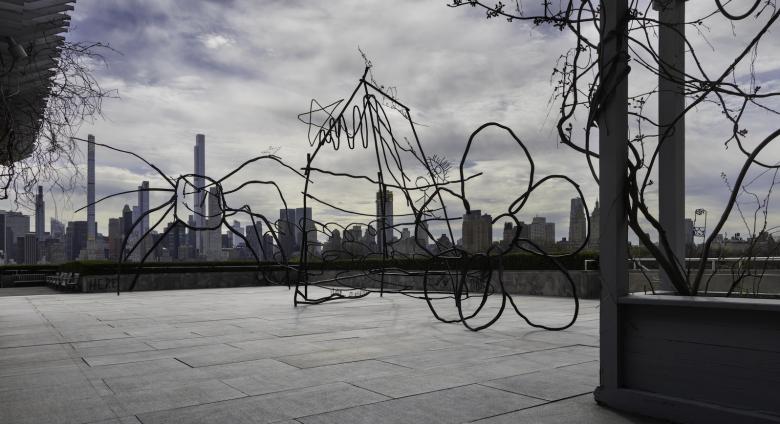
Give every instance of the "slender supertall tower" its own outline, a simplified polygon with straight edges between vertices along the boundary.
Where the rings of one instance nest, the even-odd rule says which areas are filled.
[[[90,241],[94,242],[96,238],[95,203],[95,138],[91,133],[88,137],[88,149],[87,192],[87,241],[90,242]]]
[[[149,208],[149,182],[144,180],[138,188],[138,197],[139,217],[148,212]],[[147,215],[142,218],[139,227],[139,233],[142,237],[149,229],[150,217]]]
[[[194,147],[194,174],[196,175],[192,181],[195,186],[196,192],[194,196],[194,204],[193,208],[196,227],[203,228],[205,224],[206,192],[204,188],[206,180],[202,177],[205,175],[205,135],[201,134],[196,134],[196,143]],[[204,253],[204,235],[201,230],[196,235],[196,247],[202,255]]]
[[[44,241],[45,235],[45,203],[43,199],[43,187],[38,185],[38,192],[35,199],[35,232],[37,240],[40,242]]]

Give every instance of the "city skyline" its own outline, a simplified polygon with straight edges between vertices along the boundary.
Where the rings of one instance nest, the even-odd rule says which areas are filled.
[[[356,11],[334,2],[327,7],[309,5],[293,8],[280,4],[269,4],[259,10],[240,0],[230,8],[219,8],[208,2],[191,1],[186,9],[170,1],[127,3],[108,0],[83,0],[75,11],[68,39],[102,41],[114,46],[122,55],[107,54],[108,67],[96,69],[96,77],[102,85],[119,90],[122,101],[106,100],[103,111],[109,120],[83,124],[78,135],[94,134],[99,142],[134,151],[166,169],[172,176],[192,171],[191,147],[194,134],[209,134],[208,176],[220,176],[246,158],[277,146],[281,156],[300,167],[307,151],[306,129],[296,118],[308,108],[311,98],[343,99],[365,65],[357,49],[359,45],[372,61],[377,81],[397,88],[398,98],[413,109],[427,151],[457,162],[470,132],[483,121],[499,121],[513,128],[533,151],[540,172],[570,174],[581,186],[592,210],[597,188],[581,159],[558,148],[553,123],[547,116],[556,104],[549,104],[550,72],[558,58],[544,54],[568,42],[555,32],[549,32],[521,23],[481,22],[485,18],[463,9],[452,10],[437,2],[422,5],[417,2],[389,5],[383,2],[367,3],[377,15],[356,19]],[[727,159],[730,152],[723,148],[699,148],[729,129],[727,123],[693,118],[686,123],[692,136],[688,145],[699,153],[686,170],[688,183],[687,211],[700,207],[716,213],[728,194],[719,174],[734,175]],[[477,208],[497,216],[506,206],[502,201],[520,192],[527,168],[518,156],[494,154],[507,148],[507,143],[492,134],[482,146],[484,154],[467,163],[469,172],[485,172],[475,183],[480,187]],[[98,148],[96,197],[133,189],[143,180],[158,183],[144,164]],[[72,212],[86,204],[81,200],[87,182],[81,180],[73,193],[50,192],[48,182],[44,181],[47,215],[65,221],[81,219]],[[559,201],[573,196],[556,189],[550,193],[538,193],[530,206],[554,222],[564,222],[570,205]],[[749,32],[732,33],[726,19],[711,22],[711,41],[729,47],[749,36]],[[767,125],[758,114],[754,121],[748,116],[746,143],[765,132]],[[776,84],[779,70],[764,63],[759,84]],[[423,42],[431,53],[410,59],[399,58],[392,52],[414,50]],[[297,38],[289,37],[288,28],[301,28],[301,15],[317,16]],[[350,197],[365,199],[361,211],[371,213],[373,200],[349,188]],[[737,218],[727,222],[725,233],[746,232]],[[503,83],[481,86],[477,97],[473,88],[478,78],[486,77]],[[109,214],[98,210],[98,230],[106,234]],[[702,48],[702,55],[713,66],[720,65],[721,57]],[[106,203],[107,210],[121,209],[126,199]],[[198,22],[204,13],[215,18],[205,27]],[[262,204],[256,208],[271,213],[279,205]],[[404,19],[409,14],[426,17],[425,23]],[[691,37],[693,45],[707,45],[703,37]],[[285,187],[292,193],[300,191],[299,184],[291,183]],[[366,159],[347,162],[352,166],[372,163]],[[655,193],[652,185],[647,201],[654,206]],[[327,30],[335,25],[345,29],[337,35]],[[521,46],[525,54],[503,54]],[[556,228],[556,238],[567,236],[564,228]],[[692,16],[705,6],[689,5]],[[12,202],[0,202],[0,208],[14,209]],[[402,26],[386,26],[387,20],[395,20]],[[323,211],[329,219],[338,215]],[[335,160],[327,165],[344,165]]]
[[[92,259],[107,259],[117,255],[117,235],[131,236],[128,246],[132,245],[148,232],[155,237],[162,232],[149,228],[150,193],[154,190],[145,179],[135,190],[136,204],[131,207],[125,203],[121,215],[107,219],[108,235],[96,240],[98,224],[95,220],[96,204],[94,203],[96,182],[95,169],[95,137],[89,133],[88,165],[87,220],[84,224],[86,239],[82,247],[81,241],[73,240],[73,234],[78,231],[80,220],[67,222],[66,237],[70,236],[65,255],[69,259],[87,258]],[[232,227],[222,221],[221,194],[217,186],[206,187],[204,176],[206,159],[204,134],[197,134],[194,149],[193,182],[195,189],[189,225],[204,229],[189,237],[190,230],[174,231],[175,242],[165,244],[173,258],[179,258],[179,245],[189,245],[190,238],[194,241],[189,254],[192,258],[201,257],[211,260],[226,260],[230,255],[223,249],[237,247],[244,243],[238,235],[225,230],[232,228],[237,231],[243,226],[251,228],[251,222],[244,223],[234,219]],[[492,216],[476,209],[463,215],[460,232],[454,231],[449,238],[444,232],[437,238],[437,230],[431,229],[431,240],[437,248],[456,243],[468,252],[484,252],[495,243],[506,243],[512,238],[510,222],[492,224]],[[586,235],[585,205],[580,198],[571,198],[568,225],[568,238],[557,239],[555,222],[548,222],[546,217],[536,214],[528,224],[520,220],[521,234],[541,246],[551,246],[559,242],[574,247],[581,245]],[[370,242],[378,252],[393,252],[396,243],[410,237],[410,225],[400,224],[394,228],[393,191],[387,189],[375,192],[375,221],[367,225],[366,236],[375,237]],[[303,228],[316,238],[309,240],[314,247],[331,240],[318,240],[318,233],[314,226],[312,207],[281,209],[274,229],[278,231],[279,243],[272,243],[289,258],[299,254],[302,241]],[[41,237],[45,232],[45,205],[43,187],[39,185],[35,200],[36,209],[34,233],[35,240],[43,241],[50,237]],[[16,242],[24,252],[21,257],[39,259],[38,250],[30,248],[25,231],[23,249],[19,238]],[[144,240],[139,250],[132,255],[131,260],[139,260],[154,241],[150,238]],[[598,229],[598,223],[592,229],[588,247],[597,249]],[[693,240],[694,221],[686,219],[690,234],[685,238]],[[130,235],[126,231],[127,221],[137,224]],[[591,218],[598,220],[598,200],[596,204]],[[267,234],[263,234],[263,246],[267,246]],[[268,260],[268,253],[256,252]],[[78,254],[83,247],[86,254]],[[40,254],[40,258],[46,260],[46,255]],[[385,232],[378,230],[387,225]],[[166,228],[175,223],[169,221]],[[52,225],[59,221],[52,219]],[[7,227],[6,232],[14,233]],[[128,210],[132,212],[128,220]],[[360,231],[355,227],[349,230]]]
[[[262,221],[257,221],[255,226],[234,219],[231,225],[217,225],[223,221],[217,186],[206,190],[204,231],[194,231],[183,226],[178,230],[172,231],[161,247],[167,250],[163,259],[156,252],[151,260],[190,260],[200,258],[208,260],[251,259],[249,251],[234,257],[233,252],[247,244],[229,228],[243,235],[242,227],[246,230],[246,240],[261,260],[282,260],[281,250],[288,259],[300,254],[303,231],[305,227],[312,254],[318,255],[320,249],[333,249],[334,238],[340,239],[338,229],[328,237],[313,225],[316,220],[313,207],[279,209],[279,218],[273,225],[280,243],[274,242],[273,236],[263,229]],[[129,237],[128,248],[138,241],[149,229],[140,217],[143,211],[148,210],[149,182],[143,181],[136,194],[137,205],[125,204],[118,216],[109,218],[107,235],[97,232],[97,225],[89,225],[91,221],[72,221],[62,224],[52,217],[50,226],[57,227],[57,236],[52,232],[40,237],[39,232],[45,215],[40,186],[35,204],[44,215],[32,217],[14,212],[0,211],[2,222],[5,244],[17,245],[11,254],[4,245],[8,261],[52,261],[55,256],[61,260],[90,259],[117,259],[123,238]],[[460,225],[461,231],[454,231],[455,240],[450,240],[446,233],[439,235],[433,230],[428,240],[411,243],[414,239],[411,225],[399,225],[394,228],[393,190],[386,190],[383,203],[381,190],[375,193],[376,217],[371,223],[355,224],[344,230],[345,241],[362,241],[369,250],[377,252],[421,253],[419,243],[438,251],[454,244],[471,253],[485,252],[494,244],[506,249],[518,230],[511,221],[493,224],[491,215],[475,209],[463,216]],[[569,238],[555,238],[556,223],[537,215],[529,222],[519,221],[520,236],[542,247],[575,248],[583,243],[586,229],[585,209],[581,198],[572,198],[570,202],[568,229]],[[130,257],[137,262],[163,231],[149,231],[149,239],[140,245],[140,249]],[[597,250],[598,228],[598,224],[592,226],[588,248]],[[688,246],[694,243],[694,220],[686,219]],[[387,221],[389,240],[383,249],[382,225]],[[597,201],[596,206],[590,215],[590,222],[598,221],[599,209]],[[59,249],[48,242],[59,238],[65,245]],[[197,236],[203,236],[205,245],[199,248],[194,245]],[[189,225],[194,226],[193,214],[189,214]],[[172,222],[165,223],[165,231],[171,230]],[[38,241],[48,243],[32,249]],[[55,255],[51,248],[64,250]],[[29,231],[31,220],[35,224],[33,231]],[[90,235],[90,226],[98,237]],[[420,230],[418,236],[424,238],[424,230]],[[137,223],[133,232],[128,229]],[[722,242],[728,238],[719,237]],[[739,241],[737,236],[732,241]]]

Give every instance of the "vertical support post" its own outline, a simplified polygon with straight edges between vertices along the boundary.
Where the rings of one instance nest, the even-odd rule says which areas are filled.
[[[685,216],[685,126],[684,113],[685,103],[684,90],[685,56],[685,0],[656,0],[654,6],[659,12],[659,19],[661,23],[659,27],[659,144],[659,220],[678,263],[684,265],[686,241]],[[661,270],[661,289],[666,290],[674,290],[668,275]]]
[[[599,116],[599,171],[600,177],[599,198],[601,207],[600,222],[600,262],[602,290],[600,309],[600,390],[615,390],[620,386],[619,363],[619,348],[620,326],[618,306],[618,299],[627,294],[628,280],[627,261],[628,257],[626,187],[628,156],[627,144],[628,140],[627,17],[627,0],[601,0],[602,35],[599,61],[601,90],[608,95],[603,102]]]
[[[94,249],[94,243],[96,239],[95,200],[95,135],[89,134],[87,139],[88,141],[88,158],[87,181],[88,188],[87,193],[87,220],[88,224],[87,233],[87,248]]]

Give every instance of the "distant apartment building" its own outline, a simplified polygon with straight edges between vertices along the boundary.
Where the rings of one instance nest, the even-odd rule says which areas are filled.
[[[54,218],[50,218],[50,238],[58,239],[59,240],[63,240],[65,233],[65,225],[60,221]]]
[[[21,263],[24,259],[23,249],[24,237],[30,230],[30,217],[19,212],[11,211],[4,211],[0,210],[0,243],[3,256],[3,263],[8,263],[12,262]],[[20,237],[22,245],[19,245]]]
[[[295,253],[296,242],[295,237],[295,230],[296,214],[294,209],[279,209],[279,219],[276,224],[277,229],[278,247],[280,255],[281,255],[280,260],[290,259]]]
[[[588,246],[591,250],[598,250],[599,246],[600,230],[600,207],[598,199],[595,203],[595,206],[591,214],[590,223],[590,232]]]
[[[64,240],[64,235],[62,239],[58,238],[50,238],[46,240],[43,244],[43,255],[45,258],[47,263],[56,264],[66,262],[66,252]]]
[[[272,259],[271,252],[265,252],[262,243],[263,237],[264,235],[262,221],[258,221],[253,225],[250,223],[245,226],[245,233],[248,244],[246,245],[250,250],[250,255],[252,259],[263,260],[267,260]]]
[[[492,244],[492,217],[488,214],[482,214],[480,210],[473,210],[463,215],[462,222],[462,241],[464,250],[471,253],[475,253],[486,252]]]
[[[73,261],[79,258],[82,250],[86,248],[87,242],[87,229],[88,225],[87,221],[68,221],[65,237],[66,241],[66,261]]]
[[[222,215],[221,194],[217,186],[212,186],[209,190],[207,198],[208,212],[206,222],[206,241],[205,246],[206,258],[209,260],[222,260]]]
[[[240,222],[236,220],[234,220],[231,226],[235,232],[232,232],[233,242],[232,240],[232,245],[235,247],[245,243],[244,240],[237,234],[244,234],[243,228]]]
[[[118,260],[120,257],[122,244],[124,239],[124,235],[122,225],[122,218],[110,218],[108,225],[108,245],[109,253],[108,258],[112,260]]]
[[[581,198],[574,198],[570,200],[569,230],[568,241],[573,245],[579,246],[585,241],[587,230],[587,223],[584,205]]]
[[[308,207],[306,208],[295,208],[295,226],[294,230],[295,234],[295,250],[299,251],[302,245],[303,239],[303,234],[305,229],[307,244],[317,244],[317,235],[312,213],[312,208]]]
[[[24,254],[22,263],[27,264],[37,264],[39,260],[39,244],[38,239],[36,233],[26,233],[23,239],[23,250]]]
[[[555,224],[551,222],[547,222],[546,217],[534,217],[529,227],[529,239],[536,244],[543,246],[551,246],[555,244]]]

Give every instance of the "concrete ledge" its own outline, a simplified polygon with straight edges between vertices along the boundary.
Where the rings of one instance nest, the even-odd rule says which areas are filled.
[[[211,272],[207,273],[184,273],[140,274],[135,291],[239,287],[268,285],[259,272]],[[565,297],[572,297],[571,285],[562,273],[555,271],[504,271],[503,276],[503,285],[506,291],[511,294]],[[599,298],[600,286],[598,271],[571,271],[570,273],[579,297],[584,298],[595,299]],[[81,277],[80,285],[82,292],[108,292],[116,290],[117,278],[113,275],[90,275]],[[385,282],[388,289],[407,287],[416,290],[423,290],[423,278],[419,276],[399,275],[385,275]],[[349,272],[356,277],[348,280],[342,284],[362,288],[380,288],[379,274],[366,274],[359,272]],[[338,287],[339,283],[330,281],[346,271],[326,271],[310,276],[310,282],[315,284],[321,281],[323,286]],[[450,279],[438,277],[429,279],[428,289],[432,291],[452,291]],[[128,289],[135,275],[127,273],[121,276],[121,290]],[[281,273],[273,273],[277,282],[286,284],[285,276]],[[470,286],[471,290],[478,292],[485,289],[483,284],[481,287]],[[498,273],[494,273],[492,277],[498,287]]]
[[[153,290],[162,290],[220,288],[256,286],[265,285],[259,277],[257,272],[209,272],[207,273],[175,273],[153,274],[140,274],[134,290],[142,291]],[[79,284],[82,292],[109,292],[117,290],[117,277],[115,273],[110,275],[93,275],[81,276]],[[128,273],[121,276],[121,291],[128,290],[136,274]]]

